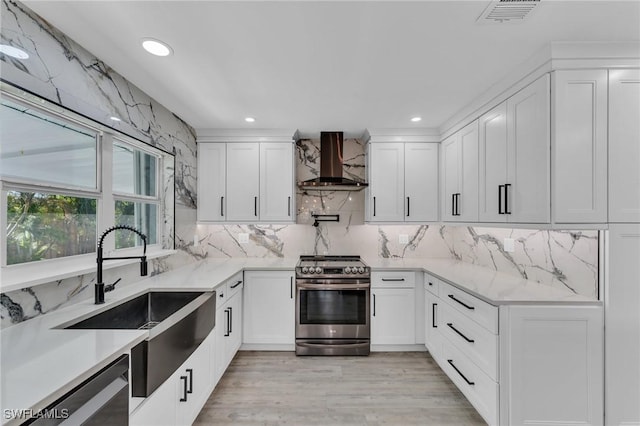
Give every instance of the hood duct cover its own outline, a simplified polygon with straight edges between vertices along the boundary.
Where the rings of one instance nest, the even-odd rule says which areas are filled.
[[[320,177],[303,181],[298,184],[301,189],[306,190],[345,191],[358,191],[364,189],[369,184],[343,177],[343,132],[321,132],[320,163]]]

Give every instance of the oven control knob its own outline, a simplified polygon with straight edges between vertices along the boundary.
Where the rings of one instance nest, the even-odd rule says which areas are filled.
[[[322,269],[320,267],[316,267],[315,269],[315,273],[319,274],[322,273]]]
[[[348,266],[344,268],[344,273],[347,274],[351,273],[352,271],[351,267]]]
[[[365,272],[365,268],[363,267],[359,267],[358,270],[359,273],[362,274]]]
[[[309,268],[305,266],[306,267],[302,267],[302,273],[305,274],[309,272]]]

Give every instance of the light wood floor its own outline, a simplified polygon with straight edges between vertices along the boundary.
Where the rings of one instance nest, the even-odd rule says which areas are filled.
[[[405,425],[487,425],[427,353],[373,353],[368,357],[296,357],[293,352],[252,352],[240,351],[236,356],[193,425],[229,424],[292,425],[373,425],[382,424]]]

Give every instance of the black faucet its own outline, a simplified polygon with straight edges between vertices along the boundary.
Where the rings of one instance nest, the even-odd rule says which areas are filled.
[[[140,270],[141,276],[147,276],[146,243],[147,237],[143,233],[132,227],[124,225],[119,225],[108,229],[100,236],[97,248],[97,274],[95,288],[95,304],[103,304],[105,301],[105,291],[113,290],[115,286],[121,279],[110,285],[105,290],[105,285],[102,281],[102,265],[104,260],[141,259]],[[103,241],[106,235],[116,230],[127,230],[135,233],[140,236],[144,244],[142,256],[111,257],[103,258]]]

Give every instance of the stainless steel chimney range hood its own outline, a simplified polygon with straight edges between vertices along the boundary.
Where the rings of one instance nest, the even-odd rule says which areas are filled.
[[[298,183],[298,187],[304,190],[327,191],[360,191],[369,185],[366,183],[343,177],[343,143],[344,137],[343,132],[321,132],[320,163],[320,177],[303,181]]]

